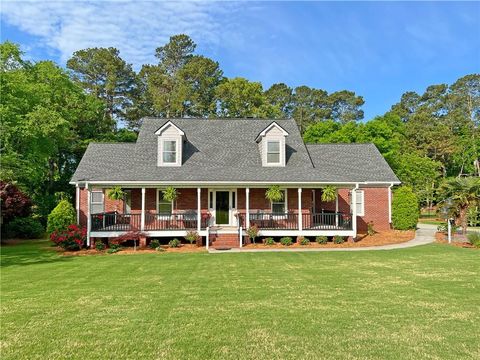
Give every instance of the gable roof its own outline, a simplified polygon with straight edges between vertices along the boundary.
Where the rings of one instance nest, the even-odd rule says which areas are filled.
[[[284,136],[288,136],[290,134],[286,131],[274,121],[273,122],[260,132],[257,136],[255,140],[256,141],[258,142],[259,138],[265,136],[272,127],[276,127],[277,128],[281,131]]]
[[[180,129],[180,128],[170,121],[169,121],[163,125],[157,130],[156,130],[154,134],[156,135],[160,135],[164,130],[170,126],[174,127],[178,132],[182,136],[186,134]]]
[[[294,120],[274,120],[277,124],[290,135],[286,138],[286,167],[263,167],[256,137],[271,124],[273,120],[253,119],[174,119],[144,118],[136,143],[124,144],[113,144],[91,143],[87,149],[71,181],[93,181],[184,182],[265,182],[273,183],[292,182],[357,182],[372,181],[399,182],[396,177],[374,145],[351,144],[347,145],[305,145]],[[183,162],[181,167],[157,167],[157,136],[155,132],[170,122],[185,133],[183,148]]]

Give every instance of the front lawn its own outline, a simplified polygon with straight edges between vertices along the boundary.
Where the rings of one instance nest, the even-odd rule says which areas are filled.
[[[1,353],[3,359],[114,359],[183,359],[188,358],[215,359],[319,359],[324,358],[373,359],[480,359],[480,251],[437,244],[402,250],[353,252],[207,254],[203,253],[153,253],[66,257],[58,254],[45,242],[32,242],[2,247],[1,290]]]

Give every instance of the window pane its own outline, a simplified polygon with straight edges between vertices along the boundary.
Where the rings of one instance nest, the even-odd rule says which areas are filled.
[[[165,202],[163,203],[159,203],[159,213],[162,214],[166,214],[170,215],[172,207],[170,203],[165,203]]]
[[[272,206],[272,212],[275,213],[281,213],[281,214],[285,213],[285,208],[284,203],[273,203]]]
[[[176,161],[176,152],[165,152],[164,150],[163,155],[163,162],[166,163],[175,163]]]
[[[168,151],[175,152],[176,150],[176,141],[172,141],[168,140],[169,141],[164,141],[164,151]]]
[[[279,142],[268,142],[267,145],[267,152],[279,153],[280,151],[280,146]]]
[[[125,206],[124,213],[129,214],[131,213],[131,192],[132,191],[128,190],[126,191],[125,192],[124,204]]]
[[[103,201],[103,193],[101,192],[95,191],[97,192],[91,192],[91,202],[94,203],[102,203]]]
[[[94,214],[103,212],[103,204],[91,204],[91,213]]]
[[[279,163],[280,161],[280,154],[278,153],[268,153],[267,156],[267,162],[270,163]]]

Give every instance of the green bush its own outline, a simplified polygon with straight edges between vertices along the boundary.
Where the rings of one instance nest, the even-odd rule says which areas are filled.
[[[479,248],[480,248],[480,232],[474,232],[470,234],[469,233],[468,238],[469,241],[474,247]]]
[[[293,244],[293,241],[291,237],[283,237],[280,239],[280,243],[285,246],[289,246]]]
[[[72,205],[66,200],[61,200],[48,216],[47,227],[47,233],[51,234],[55,231],[65,231],[70,224],[76,223],[76,212]]]
[[[345,242],[345,240],[343,236],[336,235],[335,237],[334,235],[333,242],[336,244],[341,244]]]
[[[298,241],[300,245],[308,245],[310,244],[310,240],[308,238],[304,237],[300,237],[298,240],[300,241]]]
[[[168,245],[172,248],[176,248],[180,246],[181,242],[176,238],[172,239],[174,240],[169,241]]]
[[[266,238],[264,240],[264,244],[267,245],[274,245],[275,243],[274,239],[271,237]]]
[[[158,249],[156,248],[160,247],[160,245],[159,240],[154,239],[153,241],[152,239],[149,245],[149,247],[153,249]]]
[[[44,233],[44,229],[40,222],[36,219],[29,217],[17,217],[10,221],[5,227],[6,238],[15,238],[34,239],[42,237]]]
[[[109,250],[108,248],[107,253],[111,254],[114,253],[121,251],[122,249],[121,245],[116,243],[110,243],[109,246]]]
[[[101,251],[105,250],[106,246],[105,245],[102,241],[97,241],[96,240],[95,245],[96,250]]]
[[[394,192],[392,206],[392,222],[395,229],[401,230],[405,230],[412,229],[416,228],[419,216],[419,208],[418,199],[410,187],[404,186],[399,188]]]
[[[327,244],[328,240],[329,239],[325,236],[317,236],[315,239],[315,241],[319,244]]]
[[[437,226],[437,230],[440,232],[448,233],[448,223],[446,222]],[[451,228],[452,233],[458,232],[456,231],[461,227],[452,223]]]

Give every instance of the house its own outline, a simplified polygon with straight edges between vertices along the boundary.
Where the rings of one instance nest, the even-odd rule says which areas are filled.
[[[114,237],[129,231],[142,231],[147,237],[140,245],[145,245],[150,237],[183,237],[189,231],[194,230],[201,234],[205,246],[242,246],[246,240],[245,234],[248,227],[255,225],[259,228],[259,236],[343,236],[353,240],[359,232],[366,232],[368,223],[372,221],[376,230],[390,229],[391,217],[391,186],[401,183],[373,144],[305,144],[294,120],[232,119],[174,119],[144,118],[136,143],[90,143],[71,181],[76,187],[76,209],[79,223],[87,227],[89,245],[93,244],[92,239]],[[266,189],[273,185],[279,185],[284,195],[283,200],[275,202],[268,201],[265,196]],[[119,186],[126,192],[123,200],[110,200],[105,192],[113,186]],[[164,201],[163,192],[167,186],[173,186],[180,193],[174,202]],[[322,201],[322,188],[334,186],[337,195],[334,201]]]

